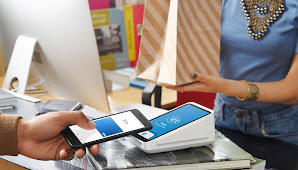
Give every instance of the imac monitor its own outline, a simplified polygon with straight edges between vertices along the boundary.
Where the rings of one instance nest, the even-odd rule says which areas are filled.
[[[6,63],[8,64],[14,51],[16,41],[19,36],[29,37],[37,40],[32,57],[30,69],[33,76],[29,76],[28,80],[33,79],[43,82],[41,86],[51,93],[64,99],[75,100],[92,107],[105,112],[109,112],[109,108],[99,56],[89,7],[88,0],[0,0],[0,42]],[[27,60],[26,56],[21,54],[21,59],[17,65],[21,63],[23,59]],[[22,72],[22,67],[14,67],[13,71],[17,70]],[[9,63],[8,71],[12,67]]]

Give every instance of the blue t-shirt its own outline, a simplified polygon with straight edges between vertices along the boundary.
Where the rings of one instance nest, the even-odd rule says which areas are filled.
[[[248,35],[246,26],[248,22],[244,15],[240,4],[240,0],[222,0],[222,14],[221,37],[221,51],[220,72],[220,76],[227,79],[240,80],[245,80],[255,82],[271,82],[281,80],[285,78],[290,68],[294,56],[298,51],[298,0],[285,0],[285,11],[269,26],[265,36],[258,40],[254,40]],[[240,101],[233,97],[219,94],[228,106],[246,109],[269,109],[280,108],[281,105],[277,104],[252,101]],[[282,90],[286,91],[288,89],[276,89],[276,91]],[[276,92],[272,91],[273,95]]]

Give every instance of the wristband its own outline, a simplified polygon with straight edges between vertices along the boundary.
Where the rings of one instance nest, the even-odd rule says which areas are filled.
[[[260,91],[258,86],[255,84],[254,84],[251,82],[243,81],[247,84],[246,85],[248,91],[248,95],[244,98],[235,97],[239,100],[244,101],[254,101],[258,99],[259,95],[259,91]]]

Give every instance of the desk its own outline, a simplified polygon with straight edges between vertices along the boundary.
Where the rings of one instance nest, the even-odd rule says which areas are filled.
[[[133,87],[129,87],[129,88],[124,90],[113,92],[108,92],[108,98],[110,105],[111,109],[113,109],[131,104],[136,103],[140,103],[142,102],[141,97],[142,99],[142,89],[137,88]],[[166,96],[167,97],[162,97],[162,108],[167,108],[176,106],[177,96],[177,95],[176,91],[171,90],[164,88],[162,90],[162,96]],[[24,169],[24,168],[9,162],[2,159],[0,159],[0,169],[16,169],[16,170],[20,169]],[[43,102],[45,102],[52,99],[56,99],[59,98],[52,94],[47,94],[39,97],[37,98],[39,99]],[[0,86],[1,88],[4,80],[4,78],[2,75],[0,78]]]

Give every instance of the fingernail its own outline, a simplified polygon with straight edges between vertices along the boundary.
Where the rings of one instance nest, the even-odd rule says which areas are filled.
[[[193,78],[197,78],[197,74],[195,72],[192,76]]]
[[[88,124],[90,127],[95,128],[96,126],[96,124],[90,121],[89,120]]]
[[[63,159],[67,158],[68,154],[66,151],[67,150],[62,149],[64,150],[61,150],[59,154],[61,155],[59,156]]]

